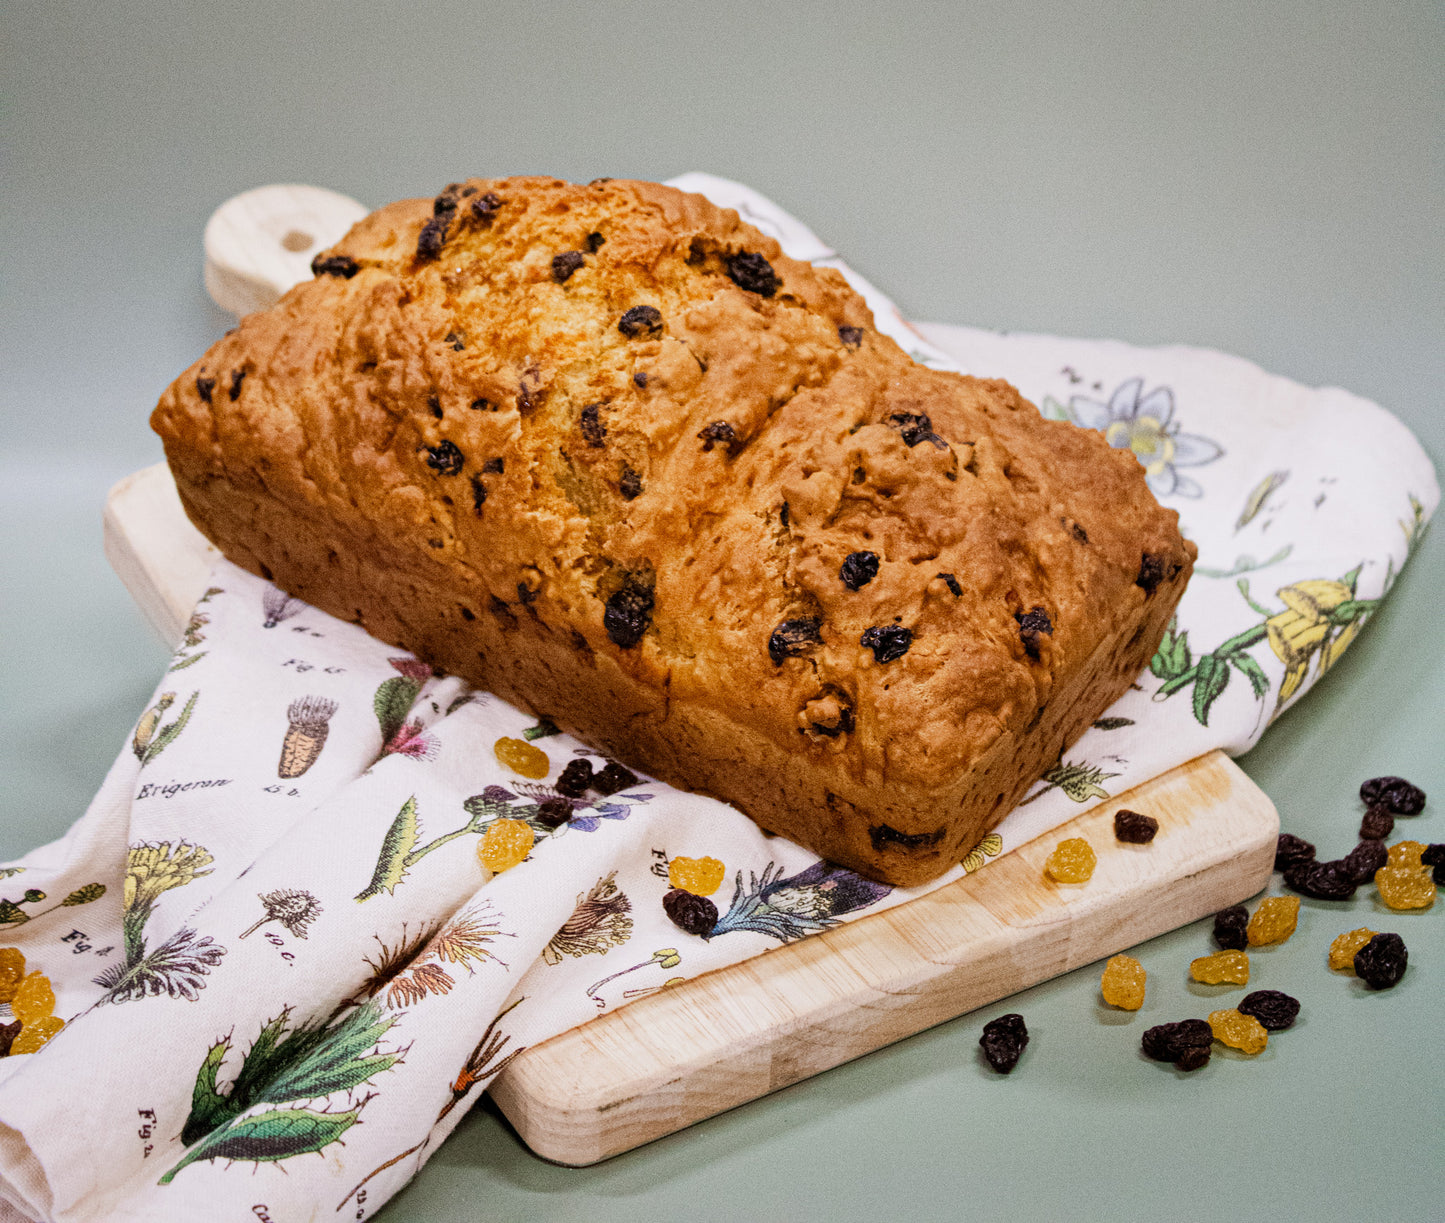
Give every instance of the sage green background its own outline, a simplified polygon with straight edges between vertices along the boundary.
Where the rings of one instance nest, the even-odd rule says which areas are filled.
[[[269,182],[316,182],[375,205],[474,173],[662,178],[694,167],[745,180],[803,218],[917,319],[1219,347],[1310,384],[1338,384],[1377,400],[1408,422],[1437,461],[1445,451],[1440,395],[1445,314],[1445,12],[1438,3],[924,4],[170,4],[15,3],[0,10],[0,507],[0,859],[59,835],[82,811],[160,674],[168,651],[152,637],[101,556],[99,514],[110,483],[161,456],[145,418],[162,387],[229,324],[201,289],[200,231],[211,209],[233,193]],[[1253,1061],[1225,1054],[1188,1077],[1140,1057],[1143,1028],[1233,1003],[1240,991],[1186,984],[1187,960],[1212,948],[1203,922],[1138,949],[1151,975],[1149,1001],[1131,1018],[1100,1006],[1096,967],[1081,970],[599,1167],[565,1170],[533,1158],[486,1103],[380,1217],[390,1220],[1058,1219],[1439,1219],[1445,1104],[1440,1014],[1445,1001],[1445,901],[1423,915],[1386,914],[1365,891],[1349,906],[1306,901],[1292,942],[1254,955],[1254,985],[1301,997],[1303,1018]],[[1404,834],[1445,842],[1441,635],[1445,548],[1438,531],[1425,542],[1386,607],[1324,685],[1241,763],[1278,804],[1284,825],[1336,857],[1354,844],[1360,779],[1387,771],[1412,777],[1438,799]],[[1323,967],[1331,937],[1360,924],[1402,932],[1412,956],[1403,985],[1378,996]],[[1034,1041],[1011,1078],[984,1069],[975,1042],[983,1021],[1011,1008],[1025,1013]],[[277,1169],[236,1170],[237,1194],[259,1201]]]

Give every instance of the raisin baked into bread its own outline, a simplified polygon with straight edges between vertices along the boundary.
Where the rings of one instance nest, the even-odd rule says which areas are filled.
[[[231,560],[335,615],[555,721],[594,746],[679,786],[713,794],[825,857],[896,885],[920,884],[955,864],[1146,666],[1185,587],[1196,551],[1148,491],[1140,463],[1093,432],[1045,419],[1010,386],[922,368],[874,328],[866,306],[837,273],[786,259],[775,242],[703,198],[645,182],[472,179],[377,211],[313,264],[316,276],[218,342],[166,392],[153,416],[188,514]]]

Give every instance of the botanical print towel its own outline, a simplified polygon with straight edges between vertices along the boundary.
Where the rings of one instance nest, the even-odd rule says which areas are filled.
[[[522,1050],[606,1010],[918,895],[869,881],[759,830],[728,806],[653,781],[563,733],[222,563],[190,621],[175,656],[91,807],[66,837],[0,870],[0,1193],[29,1218],[65,1220],[366,1218],[417,1171],[488,1083]],[[923,360],[1011,378],[1045,411],[1132,449],[1202,550],[1196,576],[1152,666],[944,882],[1211,747],[1241,752],[1333,665],[1377,608],[1439,500],[1432,468],[1412,437],[1381,409],[1340,391],[1309,391],[1222,354],[936,327],[916,335],[872,289],[877,316]],[[804,227],[740,185],[692,175],[682,182],[737,206],[803,256],[838,263]]]

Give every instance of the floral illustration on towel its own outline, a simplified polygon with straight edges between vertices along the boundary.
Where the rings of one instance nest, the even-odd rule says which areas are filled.
[[[586,990],[586,995],[594,1001],[600,1009],[606,1009],[607,1001],[600,997],[597,992],[602,987],[623,976],[655,965],[664,970],[669,970],[678,966],[681,962],[681,957],[676,948],[663,948],[654,952],[649,959],[616,972],[596,982]],[[675,977],[650,987],[636,988],[624,991],[624,998],[629,1000],[642,994],[655,992],[670,985],[681,982],[685,978]]]
[[[702,937],[709,940],[736,931],[752,931],[788,943],[839,925],[841,916],[878,902],[892,892],[891,886],[867,879],[852,871],[823,860],[795,875],[783,879],[781,865],[771,862],[759,876],[750,871],[748,887],[743,885],[742,872],[738,871],[731,906]]]
[[[478,965],[494,960],[505,968],[507,963],[498,958],[491,946],[499,937],[516,937],[512,932],[502,930],[490,901],[483,901],[458,913],[446,922],[423,927],[415,936],[407,937],[404,926],[401,939],[393,946],[376,939],[381,950],[377,960],[365,959],[372,971],[362,989],[361,997],[382,998],[388,1007],[397,1008],[413,1005],[432,995],[447,995],[456,983],[450,969],[465,968],[470,976]]]
[[[381,745],[377,761],[395,753],[420,760],[433,760],[440,749],[435,737],[425,733],[422,720],[408,717],[423,687],[432,677],[431,667],[415,658],[398,657],[387,660],[400,674],[382,682],[374,695],[373,706],[380,729]]]
[[[1203,487],[1177,469],[1208,464],[1223,456],[1223,447],[1205,437],[1181,432],[1176,420],[1173,390],[1163,385],[1144,393],[1144,379],[1137,377],[1121,383],[1106,402],[1079,395],[1072,396],[1067,407],[1052,397],[1045,397],[1041,412],[1046,418],[1070,421],[1078,426],[1103,432],[1111,447],[1131,450],[1146,469],[1147,483],[1156,496],[1175,495],[1196,498],[1203,496]]]
[[[223,1090],[218,1086],[218,1073],[232,1047],[232,1035],[224,1036],[208,1050],[195,1079],[191,1108],[181,1132],[181,1142],[191,1150],[158,1181],[168,1185],[185,1167],[200,1161],[274,1162],[321,1151],[339,1140],[357,1121],[374,1092],[355,1100],[353,1092],[404,1059],[404,1048],[383,1052],[379,1044],[397,1018],[381,1016],[380,1008],[369,1002],[339,1016],[305,1022],[289,1030],[292,1008],[288,1006],[262,1027],[244,1055],[235,1079]],[[336,1109],[309,1105],[343,1093],[346,1099]]]
[[[293,617],[305,609],[307,605],[271,584],[262,595],[262,607],[264,615],[262,627],[268,629],[274,628],[282,622]]]
[[[320,696],[308,695],[292,702],[288,708],[288,728],[283,740],[277,776],[283,779],[293,779],[304,775],[318,759],[329,735],[329,721],[339,708],[336,701]]]
[[[965,874],[973,873],[986,864],[987,859],[998,856],[1003,851],[1003,841],[999,833],[989,833],[962,859],[961,866]]]
[[[172,663],[168,668],[168,672],[174,672],[193,665],[206,655],[207,651],[197,651],[197,647],[204,642],[205,636],[202,631],[210,621],[210,615],[201,611],[200,607],[209,602],[214,596],[224,593],[221,587],[210,587],[198,601],[197,605],[184,629],[182,641],[175,654]]]
[[[243,940],[263,925],[273,921],[279,922],[297,939],[307,939],[309,926],[322,911],[322,907],[314,895],[308,891],[292,889],[278,889],[271,892],[258,895],[264,910],[263,916],[238,937]]]
[[[1076,763],[1061,760],[1041,776],[1042,787],[1025,797],[1017,806],[1022,807],[1037,800],[1057,787],[1075,803],[1083,803],[1092,800],[1109,798],[1108,792],[1100,783],[1121,774],[1108,771],[1087,761]]]
[[[46,909],[31,913],[25,912],[20,906],[40,904],[46,900],[46,893],[38,889],[27,889],[19,900],[0,899],[0,925],[8,926],[21,924],[38,918],[63,907],[74,907],[90,903],[103,897],[108,889],[103,883],[92,882],[72,891],[62,900]]]
[[[148,950],[143,932],[158,900],[167,891],[188,885],[196,879],[211,874],[212,856],[204,847],[184,842],[141,843],[128,849],[122,914],[123,958],[93,980],[107,991],[100,1001],[120,1003],[163,994],[194,1001],[207,982],[203,979],[219,964],[227,949],[185,926],[156,947]]]
[[[198,690],[192,693],[179,715],[172,721],[163,725],[163,719],[176,700],[176,692],[163,693],[154,704],[141,717],[133,734],[132,749],[144,768],[181,734],[192,716],[199,694]]]
[[[604,954],[613,947],[623,945],[631,936],[633,924],[630,899],[616,884],[614,870],[602,878],[587,892],[579,896],[574,910],[543,950],[542,957],[545,963],[554,966],[561,963],[564,955],[579,958],[587,954]]]

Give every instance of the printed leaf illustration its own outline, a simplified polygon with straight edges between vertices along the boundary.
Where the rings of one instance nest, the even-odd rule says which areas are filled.
[[[188,656],[183,656],[176,662],[168,668],[168,673],[173,673],[186,668],[192,665],[207,656],[208,651],[202,651]]]
[[[374,695],[374,710],[378,720],[383,744],[392,739],[405,723],[422,685],[411,677],[399,675],[383,681]]]
[[[205,1139],[160,1179],[159,1184],[168,1184],[187,1166],[198,1161],[219,1159],[261,1162],[276,1161],[320,1151],[337,1140],[357,1122],[362,1105],[348,1111],[332,1113],[306,1108],[273,1109],[241,1119]]]
[[[1207,725],[1210,710],[1214,702],[1227,686],[1230,674],[1228,662],[1211,655],[1203,655],[1195,667],[1195,682],[1193,694],[1193,710],[1196,720],[1202,725]]]
[[[561,733],[559,729],[550,718],[544,716],[539,719],[536,725],[526,728],[522,733],[525,740],[530,742],[540,738],[552,737]]]
[[[137,753],[140,757],[142,767],[147,765],[179,736],[189,721],[199,696],[199,690],[192,693],[181,713],[173,722],[159,727],[155,732],[154,736],[142,750],[137,739]]]
[[[89,903],[101,898],[106,892],[106,886],[98,881],[83,886],[70,893],[61,903],[62,907],[72,907]]]
[[[766,935],[787,943],[835,926],[843,914],[875,903],[891,893],[892,887],[865,878],[832,863],[820,861],[796,875],[782,879],[782,866],[771,863],[760,877],[749,872],[749,886],[744,888],[741,871],[737,872],[734,894],[728,910],[703,937],[708,940],[733,931],[747,930]]]
[[[415,797],[411,796],[403,805],[386,834],[371,882],[355,898],[359,903],[379,894],[384,890],[390,895],[405,876],[408,858],[416,843],[420,830]]]
[[[1120,774],[1105,771],[1086,762],[1078,764],[1062,761],[1041,776],[1044,786],[1020,802],[1020,808],[1042,797],[1056,787],[1060,789],[1073,801],[1080,803],[1093,799],[1109,798],[1108,792],[1099,783]]]
[[[1170,624],[1150,665],[1151,670],[1158,678],[1167,680],[1175,678],[1188,670],[1191,664],[1191,657],[1187,639],[1187,631],[1177,631],[1175,620],[1171,620]]]
[[[1269,680],[1259,663],[1250,655],[1242,653],[1237,653],[1230,656],[1230,662],[1249,679],[1255,698],[1262,698],[1269,690]]]
[[[1135,724],[1134,720],[1126,717],[1105,717],[1097,720],[1092,724],[1095,729],[1109,731],[1123,728]]]

